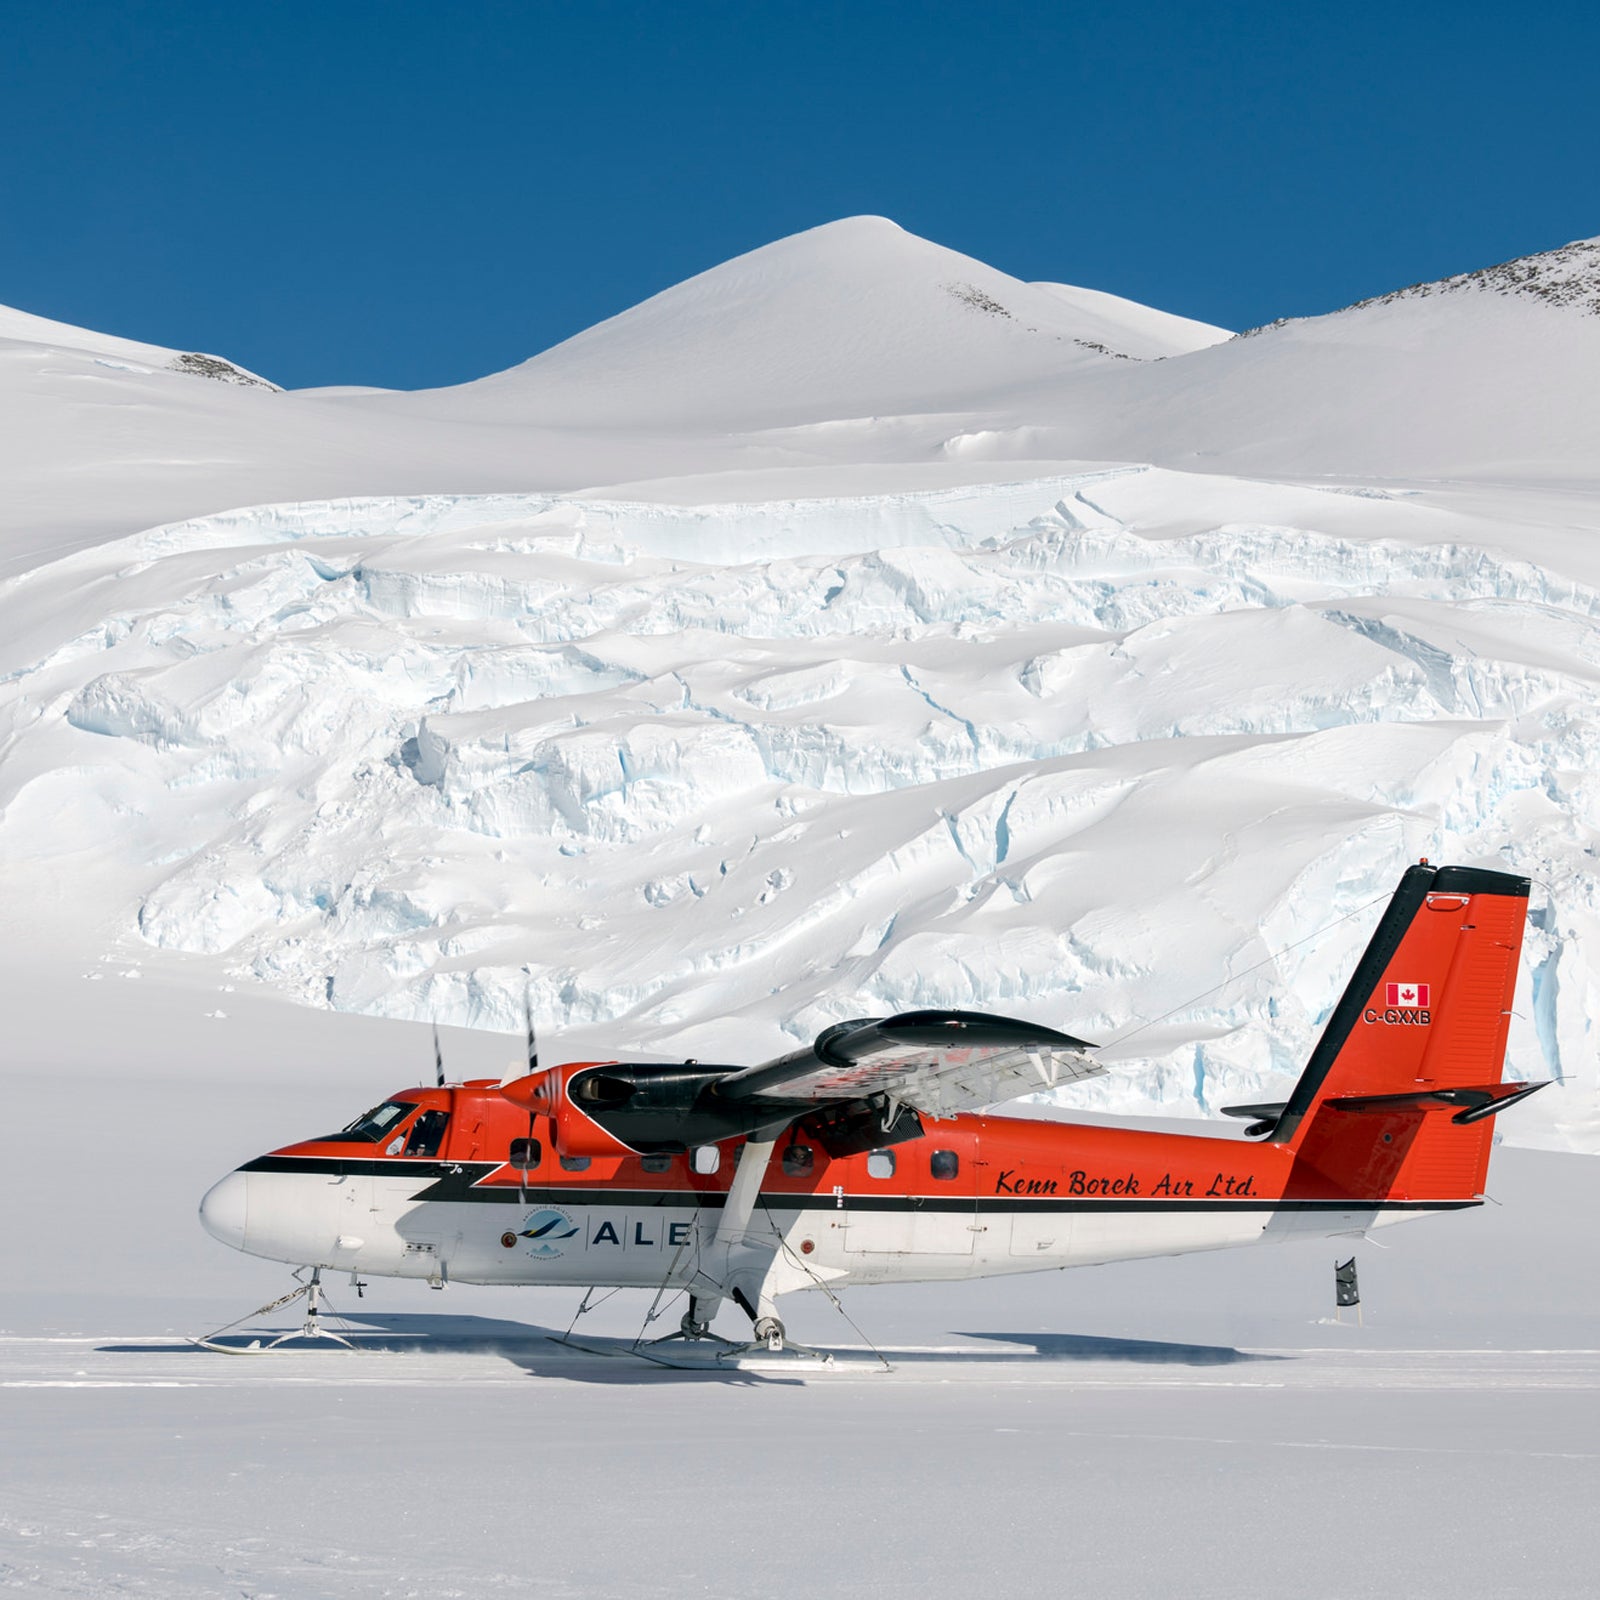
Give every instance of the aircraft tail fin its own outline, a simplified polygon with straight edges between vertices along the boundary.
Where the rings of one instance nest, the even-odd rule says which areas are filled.
[[[1529,879],[1482,869],[1422,864],[1408,868],[1294,1089],[1270,1127],[1257,1125],[1268,1137],[1295,1149],[1290,1196],[1460,1202],[1482,1197],[1496,1113],[1541,1086],[1502,1083],[1506,1043],[1530,885]]]

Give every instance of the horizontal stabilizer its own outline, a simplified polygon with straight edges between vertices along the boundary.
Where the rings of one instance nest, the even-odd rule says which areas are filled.
[[[1327,1109],[1348,1113],[1382,1113],[1412,1109],[1454,1109],[1453,1124],[1468,1124],[1492,1116],[1548,1086],[1548,1080],[1534,1083],[1505,1082],[1492,1085],[1429,1089],[1393,1094],[1336,1097],[1325,1102]]]
[[[1273,1131],[1285,1109],[1286,1102],[1273,1102],[1220,1108],[1223,1114],[1232,1117],[1250,1119],[1250,1125],[1245,1131],[1247,1137],[1260,1138]]]

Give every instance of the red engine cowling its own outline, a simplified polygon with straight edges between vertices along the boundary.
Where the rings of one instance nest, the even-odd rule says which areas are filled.
[[[589,1114],[616,1102],[604,1070],[609,1063],[578,1062],[564,1064],[500,1085],[503,1097],[534,1114],[549,1117],[552,1141],[559,1156],[624,1156],[634,1154],[631,1148],[611,1135]]]

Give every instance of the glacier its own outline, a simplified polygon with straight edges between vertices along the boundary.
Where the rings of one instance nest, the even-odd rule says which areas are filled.
[[[1414,858],[1505,863],[1537,880],[1508,1070],[1563,1085],[1529,1104],[1506,1136],[1551,1147],[1600,1149],[1600,896],[1593,867],[1600,828],[1600,571],[1531,492],[1521,526],[1449,488],[1274,483],[1131,465],[924,492],[684,506],[547,493],[356,498],[247,508],[165,525],[31,569],[0,587],[0,861],[104,905],[106,949],[126,960],[186,960],[335,1009],[515,1031],[528,988],[541,1023],[576,1050],[748,1060],[785,1049],[837,1018],[938,1004],[1017,1011],[1103,1044],[1117,1071],[1060,1096],[1077,1106],[1194,1115],[1284,1092],[1401,869]]]

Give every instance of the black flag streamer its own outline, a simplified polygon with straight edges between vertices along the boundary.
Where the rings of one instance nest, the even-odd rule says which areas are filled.
[[[1357,1276],[1356,1259],[1352,1256],[1348,1261],[1335,1266],[1336,1305],[1340,1308],[1359,1306],[1360,1298]]]

